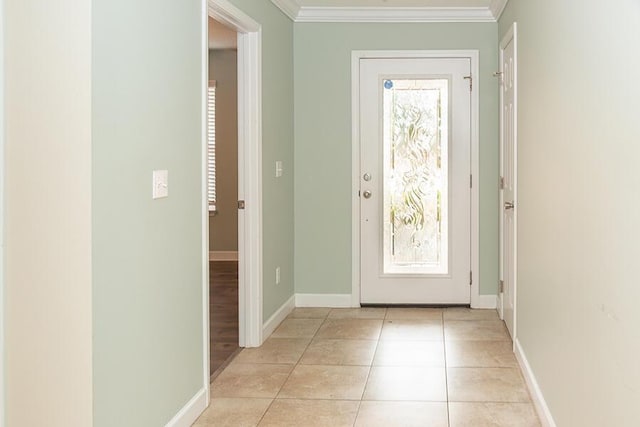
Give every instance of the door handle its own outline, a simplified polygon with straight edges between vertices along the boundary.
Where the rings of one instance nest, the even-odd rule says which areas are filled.
[[[363,192],[363,197],[367,199],[371,198],[372,194],[372,192],[368,190],[367,190]]]
[[[510,210],[515,208],[513,207],[515,207],[513,202],[505,202],[504,205],[504,209],[506,210]]]

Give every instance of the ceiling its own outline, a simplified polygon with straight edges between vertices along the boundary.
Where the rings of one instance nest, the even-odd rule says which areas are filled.
[[[295,22],[496,22],[509,0],[270,0]]]
[[[237,49],[237,35],[236,31],[232,30],[210,17],[209,16],[208,25],[209,30],[208,37],[208,41],[209,49]]]

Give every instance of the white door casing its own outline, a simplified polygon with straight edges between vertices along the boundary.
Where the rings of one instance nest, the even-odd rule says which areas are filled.
[[[517,254],[517,49],[517,25],[515,22],[500,43],[500,81],[501,85],[500,110],[500,188],[500,277],[502,288],[500,313],[515,343],[516,336]]]
[[[367,106],[374,111],[379,107],[373,106],[368,102],[360,102],[365,95],[361,93],[361,64],[364,60],[392,58],[405,61],[418,58],[434,60],[458,59],[467,64],[464,76],[478,76],[478,51],[354,51],[352,55],[352,79],[353,137],[352,141],[353,153],[353,200],[353,229],[352,241],[353,247],[352,306],[360,306],[362,292],[364,303],[459,303],[468,303],[471,298],[471,306],[477,308],[495,308],[495,296],[480,296],[479,291],[478,225],[479,214],[478,205],[479,184],[478,177],[478,83],[474,84],[474,89],[469,97],[470,81],[464,79],[462,83],[467,93],[466,111],[470,118],[467,128],[469,133],[466,158],[466,168],[471,170],[471,175],[475,175],[473,187],[469,188],[471,178],[467,171],[464,179],[466,186],[467,212],[472,212],[467,220],[467,256],[464,278],[465,287],[460,299],[449,300],[450,296],[437,295],[427,300],[403,300],[393,295],[391,299],[369,299],[363,283],[365,274],[372,269],[365,266],[361,272],[361,259],[372,257],[366,254],[367,249],[361,246],[361,203],[360,192],[365,171],[361,169],[361,161],[365,161],[370,151],[360,146],[360,141],[368,137],[361,138],[362,125],[360,127],[361,105]],[[376,193],[380,194],[380,189],[371,188],[372,196],[368,201],[374,200]],[[423,72],[419,74],[451,74],[437,69],[435,73]],[[391,74],[402,75],[402,70],[395,69]],[[374,86],[380,88],[383,80],[379,80]],[[469,288],[470,272],[474,277]],[[379,184],[372,181],[368,184],[375,186]],[[417,77],[414,70],[411,77]],[[408,287],[416,289],[415,284]],[[452,199],[455,206],[455,194]]]
[[[4,173],[5,169],[4,156],[4,151],[5,143],[4,138],[5,132],[4,127],[4,118],[5,114],[4,107],[4,25],[4,19],[0,19],[0,24],[0,128],[0,312],[5,313],[4,291],[5,287],[4,282]],[[5,367],[5,328],[4,315],[0,313],[0,427],[5,427]],[[0,0],[0,17],[4,17],[4,0]]]

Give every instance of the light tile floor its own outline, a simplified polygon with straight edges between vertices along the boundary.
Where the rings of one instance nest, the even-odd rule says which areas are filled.
[[[194,426],[268,426],[337,427],[341,426],[502,427],[534,427],[540,425],[512,350],[511,340],[504,325],[494,310],[473,310],[461,308],[432,309],[420,308],[306,309],[298,308],[286,319],[260,348],[244,349],[216,379],[211,388],[211,404]]]

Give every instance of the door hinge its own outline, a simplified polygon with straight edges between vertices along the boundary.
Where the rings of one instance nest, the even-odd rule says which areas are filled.
[[[465,80],[469,80],[469,84],[470,90],[471,92],[473,89],[473,78],[470,74],[470,76],[465,76],[464,78]]]
[[[243,200],[238,200],[238,209],[243,210],[245,209],[245,201]]]
[[[473,188],[473,177],[474,176],[470,175],[470,188]]]
[[[504,282],[505,281],[501,280],[499,282],[499,293],[504,293]]]
[[[500,177],[499,183],[499,187],[501,190],[505,189],[505,179],[504,177]]]
[[[470,287],[473,283],[473,274],[471,270],[470,273],[470,283],[469,281]]]

